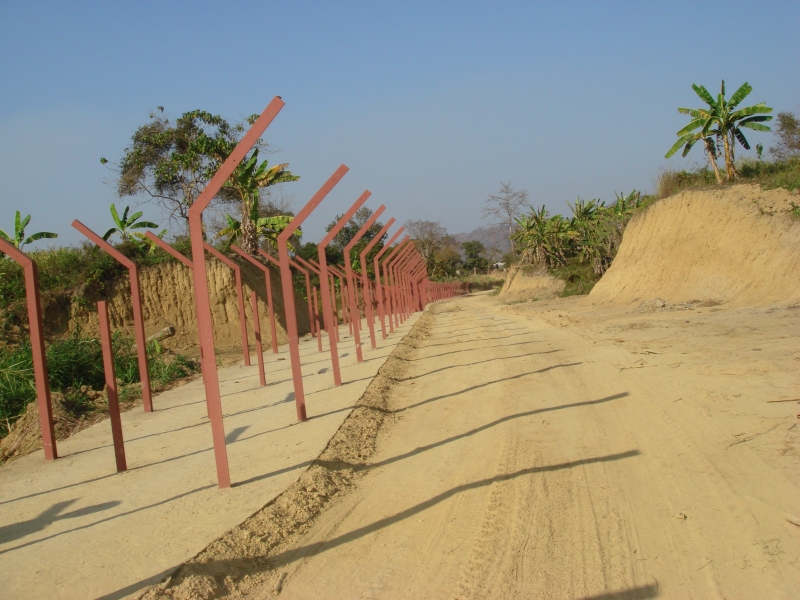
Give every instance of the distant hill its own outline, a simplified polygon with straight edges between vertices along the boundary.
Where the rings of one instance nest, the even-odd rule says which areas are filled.
[[[491,225],[484,227],[480,227],[468,233],[453,234],[459,244],[468,241],[480,241],[487,248],[497,248],[502,253],[506,253],[511,249],[508,237],[508,231],[504,225]]]

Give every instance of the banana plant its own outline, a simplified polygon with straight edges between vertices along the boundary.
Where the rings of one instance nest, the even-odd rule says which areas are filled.
[[[116,226],[111,228],[103,235],[103,239],[107,241],[117,232],[123,242],[135,241],[146,243],[152,247],[152,245],[143,233],[132,231],[138,229],[154,229],[159,228],[157,224],[147,221],[139,221],[144,212],[139,211],[129,216],[130,207],[126,205],[121,218],[119,215],[114,203],[110,205],[110,211],[113,219]],[[160,238],[166,230],[158,234]]]
[[[250,207],[249,221],[253,226],[253,232],[256,237],[256,248],[259,240],[264,239],[276,244],[278,237],[293,219],[293,216],[283,215],[260,217],[258,213],[258,207],[255,203]],[[238,242],[244,250],[243,240],[245,236],[241,221],[226,213],[227,226],[218,232],[214,239],[226,237],[225,248],[229,248],[232,243]],[[302,236],[302,232],[299,228],[294,235],[298,238]],[[295,249],[292,244],[288,244],[288,249],[294,253]]]
[[[693,91],[709,106],[701,109],[678,108],[678,112],[689,115],[692,119],[689,124],[677,132],[679,138],[664,157],[670,158],[679,148],[684,147],[684,157],[695,143],[702,139],[710,160],[715,165],[717,152],[711,153],[712,144],[708,138],[713,138],[722,143],[726,169],[726,175],[729,180],[736,176],[735,159],[735,146],[737,141],[746,149],[750,149],[750,145],[742,131],[742,127],[758,131],[770,131],[770,128],[762,123],[772,120],[773,116],[767,115],[774,110],[762,102],[749,107],[738,108],[739,104],[752,92],[752,88],[746,81],[729,99],[725,99],[725,83],[723,79],[719,93],[715,99],[705,87],[692,84]],[[716,167],[715,172],[720,180]]]
[[[256,149],[248,160],[240,164],[234,171],[226,183],[226,187],[231,188],[237,193],[241,201],[241,209],[242,219],[239,221],[227,215],[229,227],[224,230],[235,226],[240,232],[237,237],[243,250],[252,254],[256,251],[260,237],[258,221],[258,209],[259,189],[281,183],[299,180],[299,176],[293,175],[288,169],[288,163],[280,164],[269,168],[268,161],[258,162],[258,149]],[[269,233],[274,226],[280,227],[280,222],[274,222],[264,221],[261,227],[264,232]],[[270,220],[276,217],[265,217]]]
[[[15,219],[14,232],[13,236],[0,229],[0,238],[20,249],[25,245],[29,244],[41,239],[53,239],[58,237],[58,234],[50,232],[37,232],[25,238],[25,230],[31,219],[31,215],[21,218],[21,212],[16,210]]]

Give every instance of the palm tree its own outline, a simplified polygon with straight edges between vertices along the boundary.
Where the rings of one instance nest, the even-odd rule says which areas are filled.
[[[281,183],[299,180],[299,176],[295,176],[287,169],[288,163],[280,164],[269,168],[266,160],[258,165],[258,149],[256,149],[248,160],[240,164],[232,174],[225,186],[234,189],[241,201],[241,221],[237,221],[228,215],[229,228],[234,221],[238,223],[239,237],[241,248],[252,255],[258,250],[259,234],[257,230],[259,189]]]
[[[693,144],[702,139],[719,181],[721,181],[715,162],[718,151],[713,143],[712,136],[716,138],[717,143],[722,142],[726,168],[726,175],[729,180],[736,176],[735,161],[735,145],[737,140],[745,149],[750,149],[749,143],[740,128],[747,128],[759,131],[770,131],[770,128],[762,123],[773,119],[766,115],[774,110],[762,102],[749,107],[737,109],[738,105],[752,92],[752,88],[746,81],[727,101],[725,97],[725,84],[724,79],[721,84],[721,90],[716,99],[702,86],[691,85],[695,92],[709,107],[700,109],[678,108],[678,112],[689,115],[692,119],[688,125],[676,133],[680,137],[664,157],[669,158],[683,145],[686,157]]]
[[[123,242],[134,241],[138,240],[149,244],[150,243],[143,233],[135,232],[130,230],[148,228],[155,229],[159,226],[154,223],[146,221],[137,221],[142,217],[143,213],[141,210],[128,217],[130,207],[126,206],[124,210],[121,219],[113,202],[110,207],[111,214],[116,226],[111,228],[103,235],[103,239],[107,241],[115,233],[119,234]],[[160,236],[165,232],[161,232]]]
[[[29,244],[41,239],[53,239],[58,237],[58,234],[50,232],[37,232],[25,238],[25,230],[31,219],[31,214],[21,219],[21,215],[20,211],[16,211],[14,233],[13,237],[4,231],[0,229],[0,238],[20,249],[25,245]]]

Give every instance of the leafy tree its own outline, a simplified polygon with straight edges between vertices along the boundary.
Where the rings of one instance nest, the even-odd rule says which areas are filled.
[[[461,244],[461,246],[465,256],[464,265],[466,269],[475,272],[478,270],[484,271],[488,269],[489,264],[485,254],[486,250],[483,243],[479,241],[466,241]]]
[[[454,241],[439,221],[409,220],[404,225],[406,231],[413,240],[423,259],[430,265],[436,252],[440,250],[444,247],[453,243]]]
[[[144,212],[139,211],[129,216],[130,207],[126,205],[121,218],[119,215],[114,203],[110,205],[110,211],[116,227],[111,228],[103,235],[103,239],[107,241],[114,233],[118,233],[123,243],[127,242],[138,241],[150,244],[144,233],[132,231],[138,229],[155,229],[159,226],[153,222],[145,221],[139,221]],[[163,235],[164,231],[162,231],[159,236]]]
[[[299,180],[299,176],[295,176],[287,169],[288,163],[281,164],[268,168],[268,161],[258,162],[258,148],[256,148],[248,159],[238,165],[225,185],[235,193],[241,203],[241,221],[227,215],[228,226],[217,235],[231,235],[229,242],[236,238],[244,251],[252,254],[257,251],[261,237],[266,235],[272,242],[277,242],[277,236],[293,218],[287,215],[259,217],[259,190],[281,183]]]
[[[231,152],[245,130],[243,123],[231,126],[223,117],[199,110],[186,112],[173,123],[164,112],[163,107],[158,107],[158,111],[150,113],[150,122],[138,128],[132,137],[132,145],[125,149],[123,158],[116,169],[118,174],[116,185],[119,197],[144,194],[156,201],[167,213],[170,219],[181,220],[188,231],[188,212],[195,200],[221,164]],[[224,200],[231,190],[227,189],[222,191],[215,200]],[[266,143],[260,140],[255,147],[265,147]],[[248,118],[247,122],[253,122],[257,115]],[[101,163],[105,164],[109,162],[106,158],[101,158]]]
[[[528,206],[528,190],[515,190],[510,181],[506,183],[501,182],[501,187],[498,194],[490,194],[486,201],[483,211],[483,217],[493,219],[495,223],[502,224],[508,228],[508,235],[511,242],[513,255],[516,259],[517,254],[517,250],[514,244],[513,235],[516,219],[522,214],[522,210]]]
[[[367,207],[361,207],[332,240],[325,254],[332,259],[333,264],[344,264],[344,249],[353,239],[360,230],[373,215],[373,211]],[[374,238],[384,226],[380,221],[376,221],[353,247],[351,255],[351,263],[355,269],[361,271],[360,258],[360,253]],[[367,255],[367,273],[373,275],[372,258],[382,249],[387,236],[383,235],[383,239],[379,241]],[[331,223],[326,227],[326,231],[330,231],[343,215],[337,215]]]
[[[726,169],[726,175],[729,180],[736,176],[735,159],[735,145],[737,141],[746,149],[751,148],[742,131],[742,127],[760,131],[770,131],[770,127],[761,124],[774,118],[766,114],[773,111],[762,102],[752,106],[738,109],[739,104],[752,92],[752,88],[746,81],[729,99],[725,99],[725,83],[723,79],[720,92],[715,99],[703,86],[691,85],[695,92],[709,107],[700,109],[678,108],[678,112],[689,115],[692,119],[688,125],[677,132],[679,138],[664,157],[669,158],[680,148],[684,146],[684,157],[698,140],[703,139],[710,161],[712,157],[708,139],[713,136],[716,140],[718,146],[722,143]],[[714,159],[719,153],[718,148],[713,155]]]
[[[13,236],[0,229],[0,238],[20,249],[25,245],[29,244],[41,239],[53,239],[58,237],[58,234],[50,232],[37,232],[25,238],[25,230],[31,219],[31,215],[21,218],[21,211],[16,211],[15,216],[14,231]]]
[[[782,112],[777,114],[777,122],[775,128],[775,134],[778,139],[776,146],[770,148],[770,152],[777,160],[787,160],[800,157],[800,121],[792,112]]]

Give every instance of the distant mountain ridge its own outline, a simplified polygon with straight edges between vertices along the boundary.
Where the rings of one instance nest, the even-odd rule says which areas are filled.
[[[496,247],[502,254],[511,250],[507,228],[503,225],[491,225],[483,227],[479,227],[468,233],[464,233],[454,234],[453,236],[459,244],[468,241],[480,241],[487,249]]]

